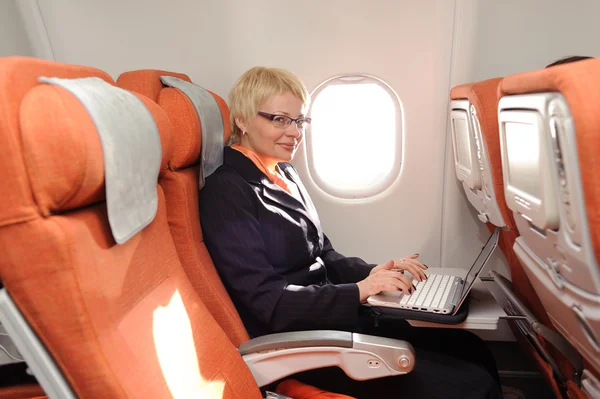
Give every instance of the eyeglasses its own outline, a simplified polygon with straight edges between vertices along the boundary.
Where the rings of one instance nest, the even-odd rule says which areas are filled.
[[[259,111],[257,114],[267,119],[271,120],[274,126],[285,129],[294,121],[298,130],[304,130],[311,122],[311,118],[300,117],[295,119],[284,115],[271,114]]]

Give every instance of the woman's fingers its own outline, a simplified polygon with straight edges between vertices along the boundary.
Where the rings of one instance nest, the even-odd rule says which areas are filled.
[[[419,261],[411,258],[412,259],[406,259],[404,263],[410,263],[415,265],[424,270],[428,269],[428,267],[426,265]]]
[[[395,262],[392,260],[390,260],[382,264],[376,266],[371,270],[370,275],[373,274],[375,274],[383,270],[391,270],[394,268]]]
[[[390,272],[381,272],[381,278],[380,283],[390,284],[390,283],[394,285],[397,289],[403,291],[409,295],[414,288],[411,281],[407,277],[402,274],[398,272],[388,271]]]
[[[427,280],[427,275],[422,271],[428,268],[420,262],[412,259],[405,258],[400,261],[395,261],[394,268],[393,270],[397,270],[398,268],[409,271],[413,277],[420,281]]]
[[[397,273],[400,274],[396,277],[403,282],[406,287],[412,291],[412,286],[413,288],[412,281],[412,280],[407,277],[403,274],[401,274]]]
[[[419,281],[423,281],[427,279],[427,277],[423,271],[421,269],[414,265],[410,264],[406,264],[407,269],[414,278]]]
[[[407,260],[404,264],[409,272],[416,278],[420,281],[426,280],[428,278],[427,277],[423,270],[427,267],[425,266],[419,262],[414,260]]]
[[[412,290],[408,287],[402,282],[397,279],[393,278],[389,278],[385,279],[380,282],[382,288],[383,287],[381,290],[400,291],[410,295],[411,291]]]
[[[416,265],[422,269],[426,270],[429,267],[414,258],[410,257],[406,257],[401,259],[393,261],[393,268],[397,268],[398,267],[402,268],[402,265],[409,263]]]

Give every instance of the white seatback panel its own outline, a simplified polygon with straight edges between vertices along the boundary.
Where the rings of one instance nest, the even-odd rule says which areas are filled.
[[[455,166],[457,178],[461,181],[466,195],[469,201],[478,212],[479,219],[485,223],[489,221],[496,226],[503,227],[506,225],[501,212],[497,203],[487,148],[482,136],[480,124],[475,109],[468,100],[453,100],[451,103],[451,118],[455,160]],[[457,141],[455,137],[455,119],[464,120],[468,128],[468,132],[471,160],[471,165],[470,180],[465,178],[465,172],[458,161],[457,156]]]
[[[471,125],[471,121],[466,111],[461,109],[453,109],[451,112],[451,126],[456,175],[459,180],[467,184],[468,188],[479,190],[481,187],[481,175],[479,171],[476,154],[476,149],[471,138],[473,129]]]
[[[556,200],[553,194],[551,176],[550,165],[552,158],[548,143],[550,139],[541,116],[534,110],[512,109],[508,110],[502,109],[499,114],[500,141],[502,154],[503,174],[506,201],[509,208],[523,215],[531,221],[533,225],[543,230],[547,228],[555,230],[558,226],[558,213]]]
[[[514,213],[515,221],[520,235],[515,242],[514,250],[556,328],[562,333],[595,368],[600,369],[600,277],[591,242],[583,197],[574,126],[567,103],[561,93],[541,93],[503,97],[499,103],[499,119],[505,191],[508,206]],[[513,122],[528,124],[535,127],[539,146],[537,157],[538,165],[535,181],[524,181],[523,176],[517,176],[511,181],[509,173],[529,173],[528,169],[518,166],[514,168],[508,162],[512,151],[520,152],[515,159],[527,156],[527,151],[535,151],[535,143],[523,148],[507,146],[504,124]],[[527,135],[533,132],[522,130],[514,133]],[[535,198],[541,202],[533,205]],[[523,193],[522,188],[531,191]]]
[[[503,170],[507,205],[514,213],[517,228],[525,243],[533,252],[552,268],[557,283],[567,281],[582,290],[594,295],[600,295],[600,275],[591,242],[583,198],[574,128],[566,101],[560,93],[542,93],[503,97],[499,103],[499,117]],[[524,202],[532,197],[522,194],[520,189],[511,187],[508,166],[504,126],[507,121],[530,121],[534,118],[541,118],[539,137],[540,149],[537,185],[541,194],[542,203],[536,208],[532,200],[529,205]],[[518,151],[530,151],[530,148],[522,148]]]

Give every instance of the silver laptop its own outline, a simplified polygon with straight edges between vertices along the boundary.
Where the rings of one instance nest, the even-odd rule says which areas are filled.
[[[414,278],[412,282],[417,289],[410,295],[402,293],[381,293],[377,295],[370,296],[367,301],[373,306],[393,307],[416,311],[445,314],[456,314],[470,291],[476,279],[484,268],[497,246],[500,227],[497,227],[490,237],[473,264],[469,270],[465,279],[455,276],[440,274],[429,274],[427,280],[419,282]]]

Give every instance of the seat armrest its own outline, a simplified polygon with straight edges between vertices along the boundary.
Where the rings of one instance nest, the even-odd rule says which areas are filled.
[[[253,353],[286,348],[318,347],[327,346],[351,348],[353,343],[352,333],[350,332],[327,330],[319,330],[315,331],[307,331],[280,333],[272,334],[259,337],[250,340],[242,344],[238,350],[242,356]]]
[[[258,385],[262,387],[287,376],[303,371],[334,366],[340,367],[351,378],[357,380],[365,380],[405,374],[414,369],[415,359],[414,348],[406,341],[348,332],[325,330],[294,332],[273,334],[255,338],[241,345],[239,351],[255,378]]]

